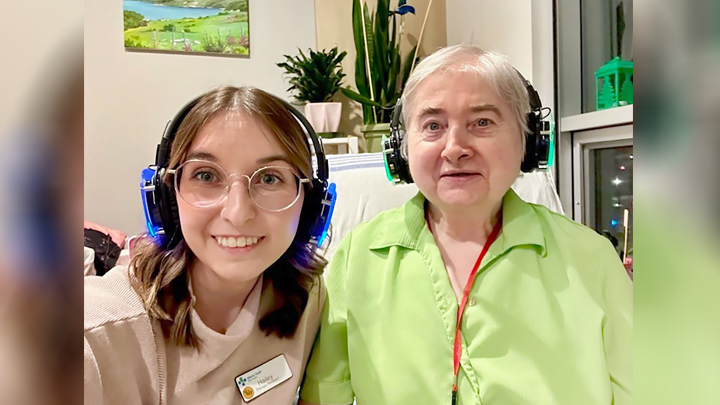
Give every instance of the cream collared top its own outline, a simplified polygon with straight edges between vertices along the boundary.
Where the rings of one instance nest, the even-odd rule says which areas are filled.
[[[258,320],[275,305],[275,292],[270,282],[261,278],[251,292],[237,319],[223,335],[205,325],[193,309],[190,315],[194,330],[201,342],[200,350],[177,346],[165,341],[159,323],[151,320],[144,308],[141,299],[130,284],[127,267],[117,267],[102,277],[85,277],[84,344],[85,404],[132,404],[155,405],[244,404],[234,380],[238,376],[284,353],[293,377],[251,401],[253,405],[292,404],[306,364],[317,330],[325,292],[321,279],[311,291],[307,305],[293,339],[279,339],[275,335],[267,336],[259,329]]]

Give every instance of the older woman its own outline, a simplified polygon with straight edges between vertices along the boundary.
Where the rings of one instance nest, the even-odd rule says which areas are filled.
[[[421,193],[401,207],[384,213],[349,233],[334,256],[326,277],[328,297],[320,330],[300,395],[304,403],[341,404],[403,405],[428,404],[630,404],[632,400],[632,286],[611,244],[596,232],[542,207],[523,202],[510,187],[521,169],[530,103],[524,81],[503,56],[466,45],[442,49],[420,62],[407,84],[403,98],[409,171]]]

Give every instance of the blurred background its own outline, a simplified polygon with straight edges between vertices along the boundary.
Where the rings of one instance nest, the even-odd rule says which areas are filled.
[[[637,154],[640,163],[635,172],[638,215],[636,222],[635,244],[640,253],[635,278],[635,401],[642,404],[713,404],[720,403],[720,301],[720,7],[718,1],[635,0],[635,49],[640,58],[638,91]]]
[[[0,173],[0,319],[0,404],[76,404],[82,401],[82,362],[81,358],[82,284],[74,268],[82,267],[79,247],[82,236],[79,224],[82,217],[83,91],[83,2],[79,0],[0,1]]]

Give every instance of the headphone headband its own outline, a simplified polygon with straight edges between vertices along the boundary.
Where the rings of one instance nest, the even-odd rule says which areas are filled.
[[[538,110],[543,108],[541,100],[539,95],[530,82],[516,69],[514,69],[517,74],[523,83],[528,93],[531,111]]]

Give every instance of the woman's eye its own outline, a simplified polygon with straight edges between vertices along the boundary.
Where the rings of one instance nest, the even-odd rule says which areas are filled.
[[[211,182],[215,181],[216,177],[213,173],[209,172],[197,172],[193,177],[193,178],[202,182]]]
[[[270,174],[267,174],[263,175],[261,180],[263,184],[275,184],[275,183],[280,181],[280,180],[277,176]]]
[[[441,129],[441,127],[439,123],[435,122],[430,122],[432,123],[426,124],[425,128],[430,131],[437,131]]]
[[[264,185],[275,185],[283,182],[284,181],[282,173],[276,172],[266,172],[261,175],[259,179],[259,182]]]
[[[491,125],[492,121],[488,119],[482,118],[484,119],[479,119],[476,124],[478,125],[476,126],[485,127]]]

